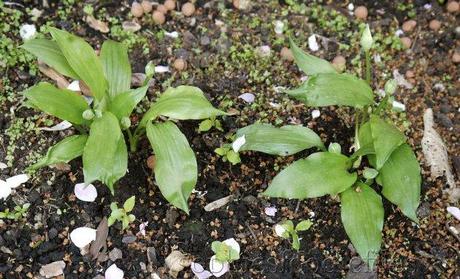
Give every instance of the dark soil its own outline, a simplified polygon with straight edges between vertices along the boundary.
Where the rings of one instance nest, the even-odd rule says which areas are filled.
[[[238,11],[227,1],[196,1],[197,11],[193,18],[169,15],[164,26],[155,26],[148,16],[138,22],[144,27],[139,31],[147,40],[148,54],[143,54],[142,46],[136,44],[130,52],[134,72],[142,72],[146,63],[152,59],[155,64],[171,65],[176,57],[185,57],[188,63],[187,74],[175,72],[155,75],[155,85],[149,90],[148,98],[152,100],[169,85],[189,84],[200,87],[215,105],[225,109],[237,109],[241,114],[222,118],[223,133],[214,129],[205,133],[198,133],[198,121],[182,121],[178,125],[189,141],[197,157],[199,177],[195,192],[189,200],[190,216],[166,204],[145,161],[153,153],[146,138],[140,141],[139,152],[129,155],[129,173],[118,183],[114,197],[104,185],[96,184],[99,195],[95,203],[80,202],[73,194],[73,184],[84,180],[80,159],[70,162],[70,170],[42,169],[26,185],[19,188],[14,197],[2,202],[0,209],[13,208],[15,204],[32,203],[26,219],[17,221],[5,220],[0,225],[0,278],[38,278],[41,266],[59,260],[65,260],[65,278],[94,278],[113,263],[109,260],[98,262],[82,255],[69,239],[70,232],[81,225],[96,228],[103,217],[110,215],[110,202],[121,203],[132,195],[137,197],[133,213],[138,219],[123,233],[119,224],[110,227],[107,252],[118,247],[124,258],[115,262],[125,273],[125,278],[149,278],[154,271],[166,279],[165,260],[171,251],[178,249],[206,267],[212,254],[210,242],[234,237],[242,247],[241,259],[232,264],[231,270],[224,278],[364,278],[371,275],[380,278],[460,278],[460,242],[445,226],[459,226],[459,222],[447,217],[446,208],[449,204],[443,191],[447,186],[443,179],[431,179],[422,154],[420,144],[423,133],[423,111],[432,106],[436,116],[437,130],[443,138],[453,159],[460,157],[459,66],[450,60],[454,50],[459,48],[458,16],[447,13],[435,0],[428,12],[424,6],[428,1],[408,1],[416,15],[417,28],[409,35],[414,43],[410,50],[399,50],[384,46],[381,55],[386,65],[374,68],[374,88],[381,88],[394,69],[403,74],[410,69],[416,76],[408,79],[415,86],[412,90],[400,89],[395,97],[406,105],[406,113],[397,115],[398,121],[411,123],[406,133],[423,167],[423,179],[419,227],[407,219],[385,199],[385,222],[382,248],[377,264],[377,274],[356,271],[357,256],[341,224],[339,198],[325,197],[300,202],[259,197],[273,177],[286,165],[314,151],[306,151],[284,158],[249,152],[242,154],[242,164],[234,166],[224,163],[213,151],[226,142],[225,135],[258,120],[273,124],[302,123],[316,131],[326,143],[339,142],[346,153],[350,149],[353,133],[350,109],[323,108],[319,119],[311,119],[311,109],[274,90],[275,86],[295,87],[299,82],[300,72],[293,63],[280,60],[279,51],[288,43],[286,38],[278,45],[273,30],[274,20],[285,20],[292,35],[296,36],[305,50],[310,31],[351,46],[349,50],[341,50],[332,42],[318,54],[331,61],[338,53],[347,57],[347,69],[353,72],[352,60],[358,54],[357,33],[359,23],[347,12],[347,5],[339,1],[318,1],[307,5],[307,14],[315,7],[337,11],[348,19],[347,31],[338,31],[331,27],[321,25],[324,19],[315,19],[288,8],[287,1],[256,1],[251,11]],[[16,142],[12,143],[7,131],[19,117],[40,126],[46,116],[28,108],[20,107],[20,96],[2,103],[0,118],[0,161],[4,162],[9,144],[15,144],[13,167],[0,171],[0,179],[21,173],[30,163],[32,151],[44,154],[49,146],[75,131],[71,130],[53,133],[26,129]],[[111,35],[94,31],[82,20],[84,3],[72,5],[50,2],[51,8],[42,7],[41,1],[31,1],[27,9],[37,8],[44,11],[35,25],[51,24],[82,36],[96,48]],[[385,35],[394,33],[408,17],[408,10],[397,9],[394,1],[356,1],[355,6],[366,5],[370,11],[368,21],[374,29]],[[301,234],[301,250],[295,253],[288,242],[273,234],[273,225],[287,218],[295,220],[310,219],[315,223],[310,230]],[[24,69],[8,68],[5,74],[16,94],[46,78],[42,75],[29,75],[27,65]],[[103,19],[114,17],[122,21],[131,17],[129,13],[130,3],[123,1],[119,4],[103,1],[94,5],[97,14]],[[271,57],[263,59],[243,56],[246,46],[253,47],[271,45]],[[216,211],[205,212],[204,205],[231,194],[235,196],[234,201]],[[180,32],[180,44],[167,37],[160,40],[153,36],[161,29]],[[246,91],[256,94],[256,105],[249,105],[237,97]],[[442,29],[436,33],[428,28],[428,23],[433,17],[442,21]],[[279,209],[275,218],[265,215],[264,208],[271,205]],[[66,21],[59,17],[56,11],[70,6]],[[156,259],[148,262],[147,247],[155,247]],[[139,233],[140,222],[148,222],[145,236]],[[121,242],[128,234],[136,237],[134,242],[128,244]],[[177,277],[192,278],[193,274],[187,268]],[[216,19],[227,24],[227,31],[216,25]],[[210,44],[201,44],[204,35],[210,40]],[[255,16],[261,20],[258,24],[251,25]],[[30,22],[27,15],[23,13],[23,22]],[[274,108],[269,102],[280,104],[280,108]],[[24,10],[20,5],[9,8]],[[101,8],[105,9],[103,16],[98,13]],[[16,107],[14,115],[10,111],[10,107]]]

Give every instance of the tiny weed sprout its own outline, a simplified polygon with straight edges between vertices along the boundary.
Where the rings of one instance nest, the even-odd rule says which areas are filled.
[[[2,212],[0,212],[0,219],[9,219],[17,221],[27,216],[27,210],[29,209],[30,205],[30,203],[26,203],[21,206],[22,205],[16,205],[12,211],[11,212],[8,208],[6,209]]]
[[[133,209],[135,205],[135,196],[132,196],[124,202],[123,207],[119,208],[117,203],[116,202],[112,202],[110,206],[111,212],[111,214],[108,219],[108,226],[109,226],[113,225],[116,221],[120,221],[122,224],[122,230],[125,230],[129,225],[132,222],[136,219],[134,215],[133,214],[129,214]]]
[[[319,197],[327,195],[339,195],[341,202],[341,220],[349,237],[361,257],[369,266],[373,267],[381,247],[384,210],[381,195],[396,206],[406,216],[418,224],[416,212],[420,201],[421,174],[419,164],[404,134],[392,122],[392,105],[397,87],[395,80],[388,81],[385,86],[385,95],[380,98],[371,88],[371,64],[370,53],[374,44],[368,25],[362,34],[361,43],[365,59],[365,71],[363,80],[349,73],[338,73],[329,62],[304,52],[290,39],[291,47],[297,66],[310,77],[299,87],[285,93],[311,107],[338,106],[354,107],[355,134],[353,147],[354,153],[349,156],[345,155],[339,144],[333,143],[326,149],[319,136],[312,130],[301,126],[289,125],[278,128],[268,124],[253,124],[238,130],[233,145],[235,153],[251,150],[279,156],[288,156],[309,148],[315,148],[320,150],[303,159],[297,160],[275,176],[263,194],[269,197],[296,199],[303,199]],[[292,237],[294,249],[298,245],[292,224],[286,223],[277,228],[284,228],[286,237]],[[219,151],[222,155],[229,150],[224,146]],[[380,195],[375,189],[381,188]]]
[[[281,237],[285,239],[291,239],[291,242],[292,248],[298,251],[300,248],[300,239],[298,235],[299,232],[306,231],[311,227],[313,223],[309,220],[304,220],[300,222],[295,226],[291,220],[287,220],[276,224],[274,229],[276,234]]]
[[[204,279],[209,278],[213,276],[220,277],[226,273],[230,270],[230,263],[234,262],[240,258],[240,247],[238,243],[233,237],[222,242],[220,241],[215,241],[211,244],[211,248],[214,253],[209,262],[209,271],[204,269],[201,264],[192,262],[191,265],[192,272],[194,273],[197,278]]]
[[[31,170],[58,163],[66,163],[78,157],[83,156],[83,169],[85,186],[99,180],[108,186],[113,195],[115,183],[126,174],[128,163],[128,148],[125,142],[125,132],[129,141],[129,151],[135,152],[140,138],[146,134],[156,155],[155,178],[162,194],[170,203],[188,213],[188,199],[197,181],[197,165],[195,155],[186,138],[172,120],[210,120],[211,124],[200,124],[202,132],[208,130],[213,126],[220,130],[220,123],[215,117],[227,114],[213,107],[200,89],[192,86],[182,86],[168,89],[156,99],[139,123],[132,123],[130,116],[137,105],[146,95],[150,80],[155,72],[155,66],[149,62],[145,68],[146,77],[142,87],[131,89],[131,68],[126,45],[109,40],[102,43],[99,57],[89,44],[82,39],[65,31],[50,27],[51,39],[29,39],[22,47],[36,56],[40,60],[64,76],[79,81],[81,88],[88,88],[93,102],[89,104],[83,96],[66,89],[60,89],[49,83],[43,82],[24,91],[29,106],[71,123],[81,133],[67,137],[49,149],[46,155],[29,169]],[[169,119],[160,122],[160,117]]]

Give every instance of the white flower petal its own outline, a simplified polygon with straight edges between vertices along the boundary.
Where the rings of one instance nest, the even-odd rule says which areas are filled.
[[[319,50],[319,46],[316,40],[316,37],[314,33],[313,35],[309,36],[308,40],[308,44],[311,51],[315,51]]]
[[[146,235],[146,231],[145,230],[148,225],[149,222],[144,222],[140,224],[139,227],[139,232],[144,236]]]
[[[51,127],[45,127],[39,128],[40,130],[47,131],[60,131],[65,130],[73,126],[72,125],[70,122],[69,122],[65,120]]]
[[[215,255],[211,257],[209,264],[209,268],[211,273],[216,277],[220,277],[224,274],[229,271],[229,263],[227,262],[222,263],[216,259],[216,257]]]
[[[399,29],[395,31],[395,35],[399,37],[404,34],[404,31],[400,29]]]
[[[212,276],[212,273],[209,271],[204,269],[204,268],[201,264],[193,262],[191,264],[191,269],[195,276],[199,279],[206,279]]]
[[[170,72],[170,70],[168,66],[164,66],[158,65],[160,66],[156,66],[155,69],[155,73],[161,73]]]
[[[19,174],[21,175],[16,175],[12,177],[6,179],[6,182],[10,188],[14,188],[13,189],[28,181],[29,179],[29,177],[25,174]]]
[[[265,214],[268,216],[271,216],[272,217],[276,215],[277,209],[276,207],[265,207],[264,212],[265,210]]]
[[[67,87],[67,89],[73,91],[80,92],[81,90],[79,83],[79,80],[75,80],[71,82]]]
[[[240,253],[240,246],[237,241],[233,238],[230,238],[222,242],[229,246],[233,249],[237,251],[239,255]]]
[[[31,24],[25,24],[21,26],[19,31],[20,35],[23,40],[28,40],[34,37],[36,33],[36,29],[35,25]]]
[[[0,163],[0,170],[4,169],[8,167],[5,163],[1,162]]]
[[[398,111],[404,111],[406,110],[406,106],[402,103],[397,101],[393,101],[392,106],[394,107],[392,108]]]
[[[243,100],[248,103],[250,103],[254,102],[255,98],[255,95],[251,93],[244,93],[240,95],[237,97]]]
[[[276,21],[275,22],[275,27],[274,29],[275,33],[279,35],[283,33],[284,29],[284,23],[282,21],[278,20]]]
[[[5,181],[1,180],[0,181],[0,199],[5,199],[10,195],[12,191],[8,184]]]
[[[105,279],[123,279],[124,273],[124,271],[119,268],[118,268],[116,264],[112,264],[105,272]]]
[[[89,244],[96,239],[96,230],[91,228],[85,227],[80,227],[78,228],[73,230],[70,235],[70,238],[74,245],[80,248],[82,248]]]
[[[86,183],[77,183],[74,188],[74,192],[77,198],[82,201],[91,202],[95,201],[98,195],[95,186],[91,184],[87,185],[84,184]]]
[[[276,224],[275,227],[275,233],[279,236],[284,238],[284,234],[286,231],[286,230],[282,225],[278,224]]]
[[[460,220],[460,209],[457,207],[447,207],[447,211],[457,219]]]
[[[236,152],[238,152],[242,146],[246,143],[245,136],[246,135],[244,135],[240,137],[235,140],[232,144],[232,149]]]

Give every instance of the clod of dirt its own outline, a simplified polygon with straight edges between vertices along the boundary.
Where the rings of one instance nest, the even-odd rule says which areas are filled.
[[[431,20],[429,24],[429,28],[434,31],[438,31],[441,27],[441,22],[435,19],[434,19],[432,20]]]
[[[339,55],[333,59],[332,64],[337,71],[339,72],[343,72],[346,68],[346,60],[343,56]]]
[[[285,47],[283,47],[280,52],[280,54],[282,58],[283,59],[289,61],[294,61],[294,57],[291,50],[289,48]]]
[[[189,1],[182,6],[182,10],[181,8],[183,14],[188,17],[193,15],[195,11],[195,5]]]
[[[131,13],[133,16],[138,18],[143,16],[144,12],[142,5],[137,2],[133,2],[131,8]]]
[[[159,25],[164,24],[166,19],[164,13],[158,10],[155,10],[152,15],[153,21],[157,24]]]
[[[185,60],[181,58],[179,58],[174,61],[173,66],[177,71],[182,71],[186,69],[187,64]]]
[[[176,2],[173,0],[167,0],[164,2],[164,6],[165,6],[167,10],[174,10],[176,6]]]
[[[413,31],[416,26],[416,24],[417,24],[415,20],[409,20],[405,22],[404,22],[402,26],[402,29],[403,31],[408,33]]]
[[[169,274],[175,278],[177,278],[178,273],[184,269],[186,267],[190,266],[192,260],[181,252],[176,250],[171,252],[165,260],[166,267],[169,269]]]
[[[433,112],[431,108],[426,109],[423,117],[424,121],[424,132],[421,144],[422,146],[422,150],[426,160],[428,166],[430,166],[431,176],[435,178],[445,175],[447,180],[447,182],[451,189],[450,188],[451,199],[456,200],[459,198],[458,195],[460,191],[456,186],[453,174],[450,167],[448,154],[447,152],[447,148],[440,136],[434,128]]]
[[[147,0],[143,0],[141,3],[142,8],[144,12],[144,13],[148,13],[152,11],[153,6],[152,2],[151,2]]]
[[[365,20],[367,18],[368,14],[368,9],[364,6],[359,6],[355,9],[354,13],[357,19]]]
[[[410,79],[415,77],[415,73],[411,70],[407,70],[405,74],[406,78]]]
[[[404,48],[408,49],[410,48],[412,44],[412,40],[408,37],[404,37],[400,38],[401,42],[404,47]]]
[[[456,1],[450,1],[447,5],[447,11],[450,13],[454,13],[458,12],[460,8],[460,4]]]
[[[63,274],[63,271],[66,265],[64,261],[60,260],[62,261],[56,261],[49,264],[45,265],[41,267],[39,272],[41,276],[43,276],[46,278],[50,278],[58,276]]]

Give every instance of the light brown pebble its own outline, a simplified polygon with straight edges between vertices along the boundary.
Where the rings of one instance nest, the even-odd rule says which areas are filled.
[[[454,52],[454,54],[452,56],[452,61],[455,63],[460,63],[460,53],[456,52]]]
[[[193,3],[189,2],[185,3],[182,7],[182,9],[181,9],[183,14],[188,17],[188,16],[192,16],[193,15],[195,11],[195,7]]]
[[[435,19],[434,19],[432,20],[431,20],[429,24],[429,28],[434,31],[438,31],[441,27],[441,22]]]
[[[153,6],[152,2],[151,2],[148,0],[143,0],[141,3],[142,9],[143,7],[143,12],[146,13],[150,13],[152,10]]]
[[[174,10],[176,6],[176,2],[173,0],[167,0],[164,2],[164,6],[165,6],[167,10]]]
[[[415,73],[411,70],[407,70],[405,74],[406,78],[413,78],[415,77]]]
[[[181,71],[185,69],[187,65],[186,61],[184,59],[180,58],[179,58],[175,60],[173,64],[174,68],[178,71]]]
[[[168,12],[168,9],[163,5],[158,5],[156,10],[164,14],[165,16]]]
[[[251,4],[251,0],[233,0],[233,5],[236,9],[243,10],[247,10],[249,9]]]
[[[335,57],[332,62],[333,67],[339,72],[343,72],[345,70],[346,66],[346,60],[343,56],[339,55]]]
[[[166,19],[165,20],[165,16],[164,13],[161,12],[157,10],[155,10],[152,15],[152,17],[155,23],[160,25],[164,23]]]
[[[148,168],[152,169],[152,171],[155,167],[156,163],[156,159],[155,155],[152,155],[148,157],[147,160],[147,164]]]
[[[402,26],[402,30],[405,32],[412,32],[414,29],[416,25],[417,24],[415,20],[409,20],[405,22],[404,22]]]
[[[144,12],[142,5],[137,2],[133,2],[131,8],[131,14],[135,17],[142,17]]]
[[[447,11],[450,13],[454,13],[458,12],[460,8],[460,4],[456,1],[450,1],[449,3],[448,1],[447,7]]]
[[[411,39],[408,37],[404,37],[400,38],[401,42],[404,47],[404,48],[409,49],[411,47],[412,43]]]
[[[292,51],[287,47],[283,47],[280,52],[280,54],[282,58],[283,59],[289,61],[294,61],[294,57]]]
[[[364,6],[359,6],[355,9],[354,13],[356,17],[356,18],[364,20],[367,18],[368,14],[368,9]]]

